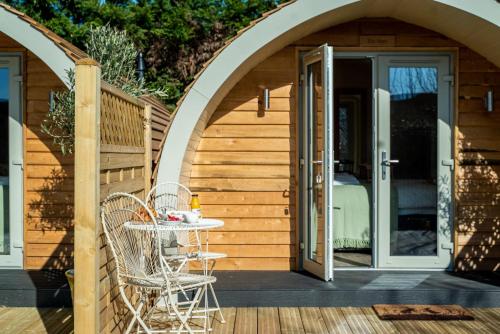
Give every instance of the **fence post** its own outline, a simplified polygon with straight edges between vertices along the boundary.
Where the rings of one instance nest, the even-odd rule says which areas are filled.
[[[145,197],[151,188],[152,168],[152,130],[151,121],[152,109],[151,105],[146,105],[144,111],[145,124],[144,137],[145,160],[144,167],[145,189]]]
[[[75,185],[74,192],[75,224],[74,264],[75,268],[74,315],[74,329],[76,334],[99,333],[99,227],[99,208],[100,192],[99,188],[100,166],[100,111],[101,89],[101,72],[99,64],[91,59],[83,59],[76,62],[75,79]]]

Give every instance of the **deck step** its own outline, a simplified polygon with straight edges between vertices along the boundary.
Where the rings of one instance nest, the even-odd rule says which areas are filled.
[[[462,274],[446,272],[419,271],[407,272],[385,271],[340,271],[335,273],[335,282],[325,282],[306,274],[294,272],[274,272],[252,271],[238,272],[222,271],[215,273],[218,279],[215,285],[216,294],[222,306],[227,307],[275,307],[279,306],[294,307],[306,306],[315,307],[369,307],[375,304],[457,304],[466,307],[500,307],[500,273],[480,273]]]
[[[72,306],[70,290],[63,271],[49,270],[26,271],[22,270],[0,270],[0,306],[13,307],[68,307]]]

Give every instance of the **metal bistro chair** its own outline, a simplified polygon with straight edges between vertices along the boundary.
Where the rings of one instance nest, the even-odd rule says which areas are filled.
[[[125,333],[130,333],[136,323],[138,333],[150,333],[165,332],[165,329],[158,330],[150,328],[150,320],[160,299],[165,300],[169,309],[168,318],[177,320],[180,324],[177,328],[172,328],[169,332],[184,333],[206,332],[206,327],[202,330],[192,330],[188,323],[199,304],[208,285],[217,281],[214,277],[181,273],[172,273],[165,267],[161,251],[161,241],[155,217],[141,200],[132,195],[124,193],[114,193],[106,198],[101,208],[101,219],[107,242],[111,250],[116,266],[117,280],[120,294],[125,304],[131,312],[132,316]],[[192,298],[181,302],[177,301],[177,296],[180,292],[185,296],[192,295]],[[150,304],[150,299],[152,295],[156,296],[150,310],[146,312],[145,307]],[[132,298],[134,293],[139,298]]]
[[[158,213],[164,213],[167,211],[190,211],[192,192],[184,185],[174,182],[165,182],[158,184],[151,189],[147,196],[147,203],[150,208],[154,208]],[[179,248],[184,249],[188,254],[188,261],[199,260],[202,264],[204,275],[212,276],[216,261],[219,259],[227,257],[225,253],[220,253],[197,250],[195,256],[189,254],[192,249],[201,245],[201,238],[199,230],[191,233],[187,232],[177,232],[175,242]],[[208,285],[216,308],[210,308],[209,312],[218,312],[222,323],[226,323],[222,313],[214,290],[212,284]],[[191,240],[194,235],[195,240]],[[171,258],[175,258],[174,254]],[[209,261],[211,265],[209,268]]]

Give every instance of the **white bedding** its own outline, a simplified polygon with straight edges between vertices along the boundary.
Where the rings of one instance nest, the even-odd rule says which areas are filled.
[[[419,214],[435,214],[437,205],[436,189],[436,185],[424,180],[395,180],[393,184],[398,193],[398,207],[400,215]]]
[[[335,186],[342,185],[359,185],[360,183],[358,179],[353,175],[348,173],[336,173],[335,172],[333,185]]]

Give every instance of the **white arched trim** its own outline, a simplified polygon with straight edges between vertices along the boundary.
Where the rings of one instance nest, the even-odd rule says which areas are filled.
[[[59,78],[64,84],[68,85],[66,70],[74,69],[75,65],[74,61],[57,44],[44,34],[14,13],[9,11],[0,6],[0,31],[24,47],[28,49],[45,63]]]
[[[197,144],[197,137],[221,100],[238,81],[258,63],[292,42],[322,29],[363,17],[390,17],[430,29],[458,41],[479,53],[500,67],[500,3],[491,0],[326,0],[299,0],[284,7],[256,24],[244,32],[216,56],[194,83],[179,106],[164,145],[158,172],[158,182],[180,179],[183,162],[189,164]]]

